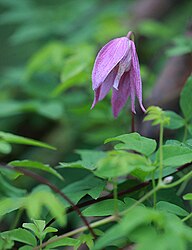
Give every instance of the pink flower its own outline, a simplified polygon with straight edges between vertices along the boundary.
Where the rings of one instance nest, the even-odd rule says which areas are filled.
[[[114,117],[116,118],[121,110],[125,105],[129,96],[131,97],[131,109],[135,114],[135,96],[137,96],[141,108],[144,112],[146,111],[142,103],[142,84],[141,80],[139,63],[134,42],[127,37],[121,37],[110,41],[100,50],[96,58],[92,73],[92,80],[94,93],[95,95],[92,107],[93,108],[97,102],[102,100],[112,88],[113,90],[111,104],[112,102],[112,109]]]

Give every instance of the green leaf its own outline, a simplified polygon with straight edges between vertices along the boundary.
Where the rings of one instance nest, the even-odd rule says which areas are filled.
[[[12,240],[20,242],[34,246],[36,246],[37,242],[36,239],[32,233],[27,230],[21,228],[17,228],[19,229],[16,229],[8,231],[1,233],[1,235],[2,237],[7,236]]]
[[[192,124],[189,124],[187,127],[187,128],[189,132],[191,136],[192,134]]]
[[[192,117],[192,100],[191,96],[192,90],[192,77],[189,77],[186,83],[185,84],[180,96],[180,106],[183,113],[187,121],[189,121]]]
[[[33,250],[34,248],[30,246],[26,246],[28,245],[21,247],[20,246],[19,250]]]
[[[7,249],[13,249],[14,243],[14,241],[12,240],[7,236],[2,237],[0,233],[0,249],[6,250]]]
[[[64,225],[66,222],[65,208],[63,204],[60,199],[58,199],[56,195],[51,192],[49,188],[46,186],[41,185],[34,189],[32,193],[25,197],[23,201],[23,207],[26,208],[29,218],[32,218],[36,219],[40,218],[43,206],[47,207],[47,208],[52,215],[52,216],[56,218],[56,219],[60,225]]]
[[[79,168],[84,168],[90,170],[94,170],[96,167],[96,163],[102,158],[106,156],[106,153],[102,151],[88,150],[76,150],[76,152],[80,155],[82,160],[76,161],[77,162],[67,163],[60,163],[61,167]]]
[[[39,239],[39,233],[38,229],[34,223],[23,223],[22,226],[23,228],[31,230]]]
[[[158,212],[151,209],[149,209],[142,207],[137,207],[133,210],[129,211],[122,219],[119,223],[113,226],[108,230],[106,231],[104,235],[99,238],[96,242],[95,245],[92,250],[98,250],[102,249],[107,246],[114,246],[120,240],[122,241],[124,237],[124,243],[126,238],[127,239],[129,234],[135,229],[143,224],[149,223],[154,220],[156,221],[161,220],[161,217]]]
[[[23,223],[23,225],[22,226],[27,229],[31,230],[37,237],[39,239],[42,241],[45,237],[47,233],[54,232],[55,232],[59,231],[55,228],[51,227],[46,227],[45,229],[46,224],[44,220],[33,220],[33,223]]]
[[[86,44],[82,44],[78,46],[78,48],[73,49],[73,54],[67,58],[65,60],[64,66],[62,70],[61,77],[61,82],[53,92],[53,96],[57,96],[59,94],[63,91],[71,87],[80,83],[85,83],[89,78],[90,70],[91,70],[90,66],[92,62],[92,59],[91,54],[93,57],[94,50],[92,46]]]
[[[88,247],[88,249],[92,249],[94,245],[94,240],[93,242],[94,238],[93,235],[89,234],[81,234],[78,238],[76,244],[74,248],[74,250],[78,250],[79,248],[82,244],[86,244]]]
[[[12,148],[10,144],[2,140],[0,140],[0,153],[5,154],[9,154],[11,152]]]
[[[100,160],[97,164],[97,169],[95,172],[95,174],[101,177],[110,178],[121,176],[131,173],[132,175],[133,171],[140,170],[140,174],[138,173],[139,177],[143,180],[143,172],[148,172],[153,171],[155,167],[152,166],[150,161],[143,156],[136,154],[126,152],[122,151],[111,151],[106,157]]]
[[[120,143],[115,146],[115,149],[120,150],[118,149],[129,150],[133,150],[140,153],[145,155],[148,156],[154,152],[156,148],[156,141],[152,139],[150,139],[146,137],[141,136],[137,133],[129,133],[131,134],[126,134],[118,136],[113,138],[109,138],[105,140],[105,144],[106,143],[114,141],[120,141],[124,143]]]
[[[187,216],[189,213],[182,208],[176,205],[166,201],[159,201],[156,205],[157,209],[160,210],[164,211],[180,216]]]
[[[134,199],[129,197],[125,197],[124,200],[124,202],[126,206],[126,208],[130,207],[136,203],[138,201]],[[144,206],[142,203],[137,206]]]
[[[5,197],[7,198],[1,198],[0,201],[0,217],[4,216],[6,214],[16,210],[22,207],[23,205],[23,198],[18,198],[20,197],[16,198],[9,198]]]
[[[18,188],[10,184],[5,177],[5,176],[7,177],[7,175],[4,175],[5,172],[1,171],[3,172],[3,175],[0,174],[0,183],[1,183],[0,187],[0,191],[1,195],[3,195],[11,197],[23,196],[26,192],[26,190]],[[11,174],[11,177],[15,177],[16,176],[12,176]],[[14,172],[12,171],[11,171],[12,173]],[[10,176],[8,176],[9,177],[10,179]],[[16,178],[12,178],[14,179]]]
[[[127,214],[115,225],[105,232],[106,233],[96,241],[95,245],[91,250],[99,250],[104,248],[108,246],[115,246],[119,243],[121,243],[121,249],[123,246],[127,246],[127,242],[130,242],[134,244],[135,249],[144,250],[152,249],[151,248],[152,245],[154,250],[174,249],[185,250],[192,240],[191,236],[192,234],[192,229],[184,224],[176,215],[144,207],[135,207],[135,208],[127,212]]]
[[[88,175],[88,176],[81,180],[73,183],[67,186],[63,189],[62,190],[65,194],[69,196],[72,201],[76,204],[81,198],[88,194],[89,195],[94,199],[97,199],[100,195],[104,188],[106,184],[102,179],[98,178],[93,175]],[[70,205],[65,202],[66,206],[68,206]]]
[[[55,241],[49,244],[47,245],[49,246],[45,247],[45,250],[56,249],[58,249],[58,247],[67,246],[67,247],[71,246],[75,246],[76,245],[78,240],[73,238],[65,237],[67,238],[59,239],[57,241],[57,236],[53,236],[55,237],[50,238],[48,242],[52,240],[53,240]]]
[[[169,124],[170,120],[170,118],[166,116],[165,111],[163,111],[160,107],[156,106],[151,106],[147,108],[146,117],[145,115],[144,121],[149,121],[153,120],[152,125],[156,125],[161,124],[164,126],[168,124]]]
[[[169,124],[165,124],[165,127],[169,129],[177,129],[183,127],[185,124],[185,122],[183,118],[176,113],[172,111],[165,111],[165,115],[170,118],[170,122]]]
[[[183,197],[184,200],[192,200],[192,193],[187,193],[189,194],[185,194]]]
[[[19,167],[28,168],[37,169],[48,172],[52,174],[58,178],[62,180],[63,180],[63,177],[54,169],[47,164],[44,164],[39,162],[27,160],[18,161],[17,159],[17,161],[13,161],[8,164],[12,166]]]
[[[115,212],[114,201],[115,203],[114,199],[108,199],[89,206],[89,207],[83,210],[83,215],[86,216],[104,216],[113,215]],[[126,207],[125,203],[119,200],[118,201],[118,210],[121,211],[125,210],[126,208]]]
[[[177,167],[182,165],[188,163],[192,162],[192,149],[189,148],[185,146],[179,145],[164,145],[163,148],[163,163],[165,167]],[[156,155],[156,161],[159,162],[159,150]]]
[[[53,147],[45,143],[40,142],[35,140],[26,138],[21,136],[19,136],[9,133],[7,133],[0,131],[0,139],[5,141],[6,142],[16,144],[30,145],[33,146],[41,147],[49,149],[55,150],[55,147]]]

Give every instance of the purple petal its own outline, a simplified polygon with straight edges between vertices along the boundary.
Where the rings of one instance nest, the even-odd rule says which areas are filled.
[[[97,89],[104,81],[108,75],[112,70],[121,60],[126,54],[128,49],[128,41],[129,41],[127,37],[120,37],[122,38],[117,38],[113,40],[112,40],[103,47],[98,54],[96,58],[92,73],[93,90]]]
[[[132,61],[132,55],[131,44],[129,40],[128,41],[128,46],[129,48],[126,54],[119,63],[118,66],[118,71],[115,78],[114,82],[113,87],[118,90],[119,83],[121,78],[124,73],[125,72],[129,71],[131,67]]]
[[[128,98],[131,93],[129,92],[131,91],[130,84],[130,74],[129,72],[125,72],[121,78],[120,81],[119,85],[119,89],[117,91],[114,87],[113,89],[112,100],[112,109],[114,117],[116,118],[126,103]]]
[[[135,108],[135,88],[133,84],[133,82],[131,82],[130,89],[131,103],[131,109],[133,113],[136,113]]]
[[[115,67],[109,74],[105,80],[98,88],[94,90],[95,94],[93,103],[91,108],[93,108],[96,104],[99,100],[100,101],[105,98],[105,97],[110,90],[112,88],[115,77],[117,70]]]
[[[143,112],[147,112],[146,111],[142,103],[142,84],[140,72],[140,69],[138,57],[136,51],[135,45],[133,41],[131,41],[132,53],[132,66],[130,70],[130,76],[131,84],[134,84],[135,92],[136,95],[138,99],[140,106],[143,111]],[[134,112],[133,109],[131,110]],[[132,97],[133,99],[133,94]],[[131,107],[133,108],[133,106]],[[133,105],[133,102],[132,103]]]

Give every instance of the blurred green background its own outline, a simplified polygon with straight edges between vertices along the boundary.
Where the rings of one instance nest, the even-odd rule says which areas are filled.
[[[109,96],[95,107],[94,110],[90,110],[93,98],[93,93],[91,85],[91,72],[96,54],[103,45],[113,38],[126,35],[130,29],[136,33],[136,44],[141,65],[141,70],[143,82],[144,100],[148,97],[159,73],[170,56],[185,54],[191,50],[191,41],[184,36],[191,16],[192,1],[166,1],[162,2],[163,10],[154,10],[152,4],[158,1],[146,1],[111,0],[0,0],[0,30],[1,38],[0,55],[0,130],[13,133],[35,139],[41,140],[55,146],[58,150],[52,153],[44,149],[36,149],[28,147],[14,146],[12,151],[8,149],[1,152],[1,161],[5,162],[16,159],[26,159],[39,160],[47,163],[56,164],[60,161],[70,161],[77,157],[74,153],[74,149],[93,148],[102,147],[104,139],[130,131],[129,103],[121,113],[119,118],[115,120],[112,116]],[[147,9],[147,2],[151,3]]]

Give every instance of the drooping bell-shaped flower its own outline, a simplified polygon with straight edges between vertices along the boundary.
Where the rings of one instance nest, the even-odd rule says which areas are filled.
[[[92,108],[94,107],[97,102],[102,100],[107,94],[111,88],[113,90],[111,103],[112,103],[112,109],[114,117],[117,117],[119,113],[126,103],[129,96],[131,97],[131,109],[135,114],[135,96],[137,96],[141,109],[145,112],[142,102],[142,83],[140,73],[140,68],[135,46],[134,42],[129,38],[130,31],[127,37],[123,37],[112,40],[105,45],[99,52],[96,58],[92,73],[92,84],[95,96],[93,101]]]

